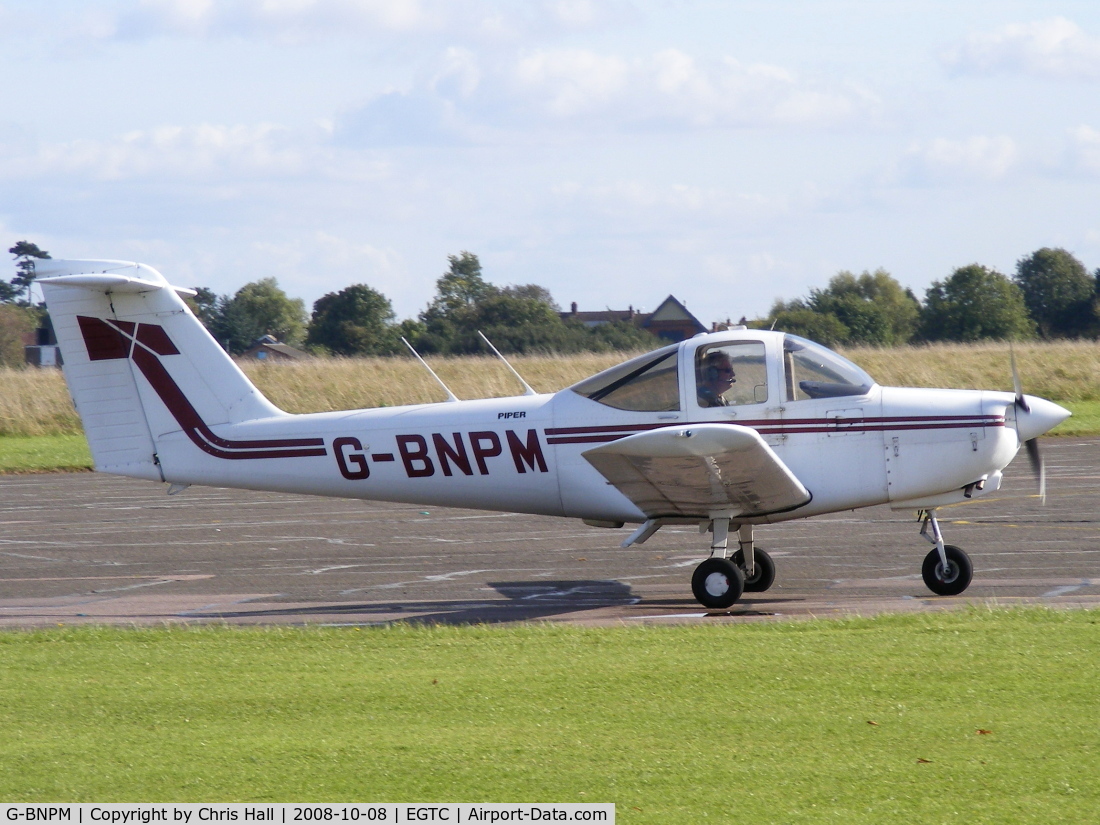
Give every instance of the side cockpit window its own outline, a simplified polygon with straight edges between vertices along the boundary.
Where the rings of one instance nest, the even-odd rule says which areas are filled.
[[[737,341],[709,347],[702,347],[697,351],[695,364],[697,399],[700,407],[736,406],[763,403],[768,400],[768,385],[764,343],[757,341]]]
[[[638,411],[680,411],[679,385],[677,359],[679,345],[674,345],[636,358],[597,374],[571,387],[572,391],[605,405],[621,410]]]
[[[784,337],[784,356],[783,360],[786,401],[796,401],[822,398],[864,395],[872,388],[874,381],[865,371],[836,353],[811,341],[789,334]]]

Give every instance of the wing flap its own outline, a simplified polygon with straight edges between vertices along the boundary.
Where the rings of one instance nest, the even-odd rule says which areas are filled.
[[[719,512],[734,517],[749,517],[790,510],[808,503],[812,495],[754,430],[740,425],[702,424],[694,426],[667,428],[626,437],[584,452],[583,457],[612,484],[649,517],[668,516],[708,517]]]

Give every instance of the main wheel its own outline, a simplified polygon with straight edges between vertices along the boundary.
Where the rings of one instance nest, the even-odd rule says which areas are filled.
[[[754,551],[754,571],[752,577],[745,573],[746,562],[743,550],[737,550],[731,560],[741,569],[744,576],[744,592],[764,592],[772,586],[775,578],[775,566],[774,562],[768,553],[757,547]]]
[[[696,569],[692,578],[692,588],[695,598],[705,607],[713,609],[722,609],[732,606],[741,596],[744,589],[744,579],[741,569],[729,559],[712,557],[702,562]]]
[[[926,556],[922,568],[922,575],[925,583],[930,590],[939,595],[951,596],[960,594],[970,585],[972,577],[972,564],[967,554],[955,545],[945,545],[945,553],[947,560],[947,567],[945,571],[938,552],[935,548]]]

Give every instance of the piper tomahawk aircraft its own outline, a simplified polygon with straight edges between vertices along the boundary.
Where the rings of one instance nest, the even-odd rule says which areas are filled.
[[[938,595],[958,595],[971,583],[972,563],[961,549],[944,543],[935,509],[998,490],[1004,469],[1025,443],[1042,477],[1037,438],[1070,415],[1050,401],[1016,393],[881,387],[858,366],[816,343],[785,333],[741,328],[697,336],[622,363],[557,393],[376,409],[292,415],[277,409],[256,389],[190,311],[176,288],[149,266],[122,261],[48,261],[38,263],[38,276],[61,347],[66,378],[99,471],[171,484],[170,493],[195,484],[573,517],[600,528],[639,524],[622,546],[644,542],[666,524],[694,524],[711,534],[711,554],[692,575],[692,593],[706,608],[727,609],[747,591],[766,591],[776,576],[774,562],[754,541],[755,526],[887,503],[922,514],[921,535],[934,545],[922,564],[923,581]],[[740,546],[730,554],[730,531]]]

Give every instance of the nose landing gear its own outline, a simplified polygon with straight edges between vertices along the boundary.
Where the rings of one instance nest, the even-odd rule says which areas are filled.
[[[957,546],[945,545],[934,510],[923,511],[923,522],[920,534],[934,545],[934,549],[927,554],[922,565],[922,577],[927,587],[938,595],[951,596],[960,594],[965,591],[971,582],[973,569],[969,556]],[[931,527],[931,535],[927,534]]]

